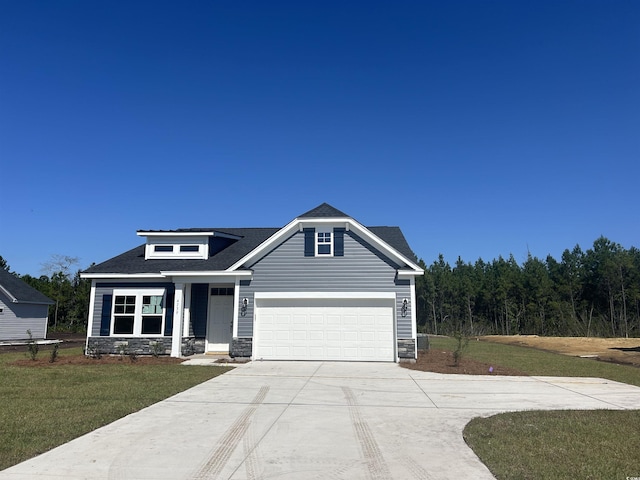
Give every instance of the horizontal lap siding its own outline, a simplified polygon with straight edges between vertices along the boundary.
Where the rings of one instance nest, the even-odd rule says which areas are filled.
[[[22,340],[30,338],[26,330],[30,330],[34,339],[42,339],[46,337],[46,327],[48,310],[48,306],[44,305],[24,304],[11,302],[4,294],[0,293],[0,308],[4,309],[0,316],[0,340]]]
[[[166,289],[174,285],[170,283],[157,283],[141,282],[113,283],[96,283],[95,293],[94,308],[92,314],[93,321],[92,324],[91,336],[100,336],[100,330],[102,313],[103,297],[105,295],[112,295],[114,288],[164,288]],[[173,308],[172,306],[168,306],[166,307]]]
[[[399,337],[411,337],[411,321],[410,312],[404,319],[400,314],[402,298],[410,298],[410,285],[408,281],[395,281],[397,267],[389,260],[380,256],[358,237],[351,232],[344,232],[344,257],[304,257],[304,233],[298,232],[251,267],[254,273],[251,281],[241,281],[240,298],[246,297],[250,299],[246,314],[240,317],[238,327],[238,336],[253,337],[254,293],[259,292],[395,292],[399,303],[396,310],[398,319],[397,332]]]

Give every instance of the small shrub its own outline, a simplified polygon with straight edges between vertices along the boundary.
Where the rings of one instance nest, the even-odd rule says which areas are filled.
[[[138,359],[138,356],[136,352],[133,351],[128,354],[131,363],[136,363]]]
[[[58,354],[59,344],[56,343],[50,353],[49,362],[50,363],[54,363],[56,360],[58,356]]]
[[[39,346],[37,343],[33,338],[32,333],[30,329],[29,329],[25,332],[27,333],[29,337],[28,348],[28,352],[31,359],[31,360],[35,361],[37,357],[39,350]]]
[[[90,356],[93,359],[100,359],[102,358],[102,354],[99,348],[94,346],[89,346],[86,351],[86,355]]]
[[[123,343],[122,343],[117,346],[117,350],[119,355],[119,360],[122,361],[127,353],[127,345]]]
[[[430,348],[430,343],[429,338],[427,334],[418,334],[417,341],[417,347],[418,351],[424,352],[428,352]]]
[[[456,347],[453,352],[454,365],[457,367],[459,364],[468,346],[470,338],[469,336],[460,331],[457,331],[452,335],[456,342]]]
[[[153,357],[158,357],[163,354],[165,353],[165,347],[163,342],[159,341],[154,341],[156,342],[150,342],[149,345],[150,351]]]
[[[190,356],[194,354],[195,352],[195,341],[193,338],[189,338],[186,342],[187,343],[183,346],[182,353],[183,356]]]

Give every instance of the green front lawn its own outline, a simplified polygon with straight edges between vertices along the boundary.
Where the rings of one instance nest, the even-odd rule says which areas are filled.
[[[472,339],[464,355],[484,363],[509,367],[533,376],[567,376],[604,378],[624,383],[640,386],[640,369],[629,365],[620,365],[584,358],[574,357],[542,351],[531,348],[494,343]],[[430,344],[432,349],[454,350],[455,346],[455,340],[445,337],[430,337]]]
[[[547,479],[625,479],[629,477],[640,477],[640,410],[622,411],[597,410],[593,411],[531,411],[500,414],[487,418],[476,418],[467,425],[463,433],[466,442],[499,480],[514,479],[530,480]],[[614,364],[556,354],[528,348],[472,340],[465,355],[481,362],[514,368],[529,375],[546,376],[598,377],[640,386],[640,369],[631,366]],[[431,338],[431,348],[453,350],[456,344],[452,338]]]
[[[578,479],[625,479],[629,477],[640,477],[640,410],[623,411],[597,410],[593,411],[534,411],[507,413],[485,418],[476,418],[467,425],[464,431],[465,441],[499,480]]]
[[[42,453],[90,431],[228,371],[227,367],[167,365],[145,365],[130,362],[128,358],[116,364],[74,365],[55,364],[43,367],[21,367],[9,365],[13,360],[26,358],[24,353],[2,353],[0,357],[0,396],[2,403],[0,410],[0,470]],[[80,348],[60,350],[59,357],[82,354]],[[49,352],[42,352],[39,356],[46,356]]]

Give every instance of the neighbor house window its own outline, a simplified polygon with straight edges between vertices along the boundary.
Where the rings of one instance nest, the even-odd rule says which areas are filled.
[[[151,336],[163,335],[165,318],[164,299],[164,289],[127,290],[114,290],[113,301],[112,335]]]
[[[333,255],[333,248],[332,235],[331,231],[316,231],[316,255],[320,256],[324,255],[329,256]]]

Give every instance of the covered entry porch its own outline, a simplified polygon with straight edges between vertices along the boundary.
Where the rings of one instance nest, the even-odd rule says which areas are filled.
[[[202,275],[195,277],[174,277],[176,292],[174,302],[174,317],[171,347],[171,356],[177,357],[195,353],[229,354],[232,339],[237,336],[237,320],[240,313],[241,303],[239,296],[239,280],[245,276],[250,277],[250,271],[245,275],[222,276],[218,275]]]

